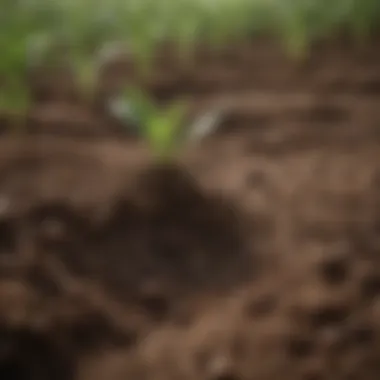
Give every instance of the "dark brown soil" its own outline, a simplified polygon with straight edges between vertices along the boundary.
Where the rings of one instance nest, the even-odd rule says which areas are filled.
[[[0,379],[117,380],[127,379],[204,380],[276,380],[379,379],[380,369],[380,229],[380,107],[380,57],[375,43],[360,50],[336,43],[317,47],[309,61],[297,64],[285,58],[280,50],[261,40],[248,47],[237,47],[214,56],[206,51],[200,52],[194,66],[180,66],[163,55],[160,70],[144,85],[162,101],[185,94],[192,101],[194,114],[215,105],[225,104],[230,110],[218,133],[198,145],[187,147],[174,165],[154,165],[144,143],[132,138],[100,109],[82,105],[69,89],[60,92],[53,79],[50,86],[35,82],[38,103],[28,117],[25,133],[10,134],[10,119],[4,116],[0,150]],[[128,77],[134,70],[116,62],[110,73]],[[106,78],[101,91],[110,92],[119,79]]]

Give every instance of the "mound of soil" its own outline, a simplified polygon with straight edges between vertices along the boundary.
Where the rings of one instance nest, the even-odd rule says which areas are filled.
[[[98,152],[104,146],[78,145],[70,146],[68,142],[55,139],[11,140],[3,143],[3,161],[0,169],[1,197],[2,206],[0,229],[1,278],[0,282],[1,318],[2,328],[10,337],[10,353],[1,357],[0,373],[22,379],[28,371],[38,378],[56,377],[54,360],[60,361],[59,348],[74,362],[78,355],[104,348],[104,344],[119,347],[130,347],[156,324],[171,320],[179,325],[191,317],[190,300],[205,294],[220,294],[249,279],[253,271],[251,254],[246,247],[238,209],[232,202],[220,196],[205,193],[185,168],[169,165],[143,165],[133,174],[129,169],[128,155],[119,157],[120,163],[116,171],[115,161],[102,162],[106,157]],[[53,350],[52,368],[40,369],[38,361],[44,362],[46,353],[42,350]],[[43,347],[40,353],[36,340],[41,340]],[[20,371],[15,369],[19,360]],[[98,190],[94,192],[91,186],[96,186]]]

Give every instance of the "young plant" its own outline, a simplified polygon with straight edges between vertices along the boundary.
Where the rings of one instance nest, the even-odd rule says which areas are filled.
[[[146,139],[155,155],[157,159],[166,161],[172,159],[178,151],[180,144],[181,129],[183,125],[186,114],[187,108],[186,104],[182,102],[175,102],[171,104],[164,109],[157,107],[152,100],[141,91],[135,89],[127,91],[120,97],[110,102],[110,109],[113,114],[125,122],[132,126],[134,132]]]
[[[173,160],[180,150],[188,143],[197,142],[215,131],[220,124],[224,115],[225,108],[218,108],[202,115],[189,125],[185,125],[186,117],[188,114],[188,106],[185,102],[181,101],[174,102],[162,109],[155,105],[153,101],[140,90],[133,90],[131,91],[126,91],[122,96],[112,100],[109,104],[111,113],[130,126],[134,134],[142,136],[149,144],[157,159],[161,161],[169,161]]]
[[[26,76],[26,34],[22,32],[10,34],[9,36],[0,36],[0,48],[2,52],[0,62],[0,108],[1,112],[6,112],[16,117],[16,122],[17,126],[22,125],[29,106],[29,92],[25,82]]]
[[[0,3],[0,23],[1,27],[0,40],[0,49],[1,53],[0,62],[0,107],[1,111],[10,114],[17,127],[23,126],[27,112],[30,106],[30,93],[27,81],[28,72],[34,65],[39,63],[47,58],[48,45],[50,44],[53,31],[53,25],[56,20],[55,15],[54,6],[50,3],[46,3],[43,7],[42,3],[23,0],[6,0]]]

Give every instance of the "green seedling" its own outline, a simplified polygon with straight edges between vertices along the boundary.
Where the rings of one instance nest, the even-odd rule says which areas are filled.
[[[166,161],[172,159],[177,152],[180,144],[180,140],[181,128],[183,125],[186,114],[187,108],[186,104],[182,102],[175,102],[163,109],[156,106],[152,100],[141,91],[137,90],[129,90],[122,96],[110,103],[110,109],[113,114],[132,126],[135,133],[141,135],[149,144],[157,159]]]
[[[27,112],[31,104],[30,93],[27,82],[29,70],[48,58],[47,56],[48,48],[51,42],[50,36],[53,32],[52,26],[54,22],[54,7],[50,2],[44,5],[37,1],[17,0],[10,1],[6,0],[0,3],[0,49],[1,53],[0,58],[0,107],[1,111],[14,116],[13,121],[17,124],[16,127],[23,126]]]
[[[27,70],[26,61],[26,36],[22,33],[12,35],[7,41],[5,38],[1,38],[0,43],[1,54],[2,54],[0,61],[0,108],[1,112],[9,112],[16,116],[16,122],[17,126],[22,125],[30,104],[29,93],[26,83],[26,74]]]
[[[225,109],[221,107],[204,114],[188,125],[185,123],[188,110],[188,105],[183,101],[174,102],[162,109],[156,106],[152,100],[141,91],[137,90],[128,91],[121,97],[115,99],[109,103],[111,113],[130,126],[130,128],[134,134],[142,137],[148,142],[157,159],[162,160],[172,160],[184,145],[191,143],[198,142],[215,131],[220,124],[224,115]]]

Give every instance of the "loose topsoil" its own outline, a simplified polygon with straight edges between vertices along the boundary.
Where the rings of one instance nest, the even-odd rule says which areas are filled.
[[[95,105],[82,105],[64,73],[31,77],[36,102],[23,131],[13,129],[12,119],[3,115],[0,147],[0,379],[116,380],[132,379],[199,380],[273,380],[378,379],[380,374],[380,72],[379,39],[370,44],[359,48],[340,41],[316,46],[307,62],[291,62],[275,44],[259,40],[212,54],[201,48],[195,60],[183,67],[167,52],[157,59],[156,70],[148,80],[140,80],[130,62],[120,61],[106,67]],[[223,103],[229,110],[218,132],[197,145],[187,147],[174,164],[165,166],[154,163],[144,143],[105,114],[100,99],[121,84],[123,79],[141,84],[162,102],[181,96],[189,99],[194,114]]]

